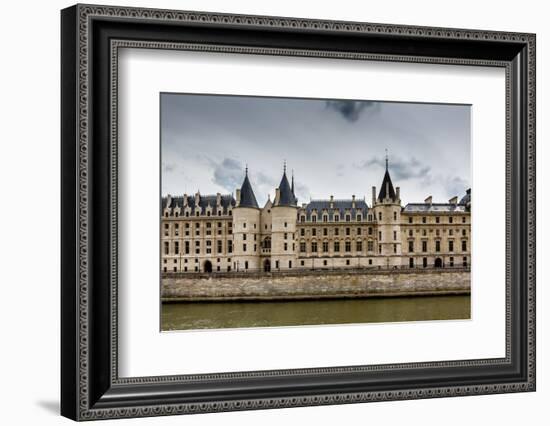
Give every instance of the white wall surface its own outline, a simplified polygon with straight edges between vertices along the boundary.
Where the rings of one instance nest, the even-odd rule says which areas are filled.
[[[0,321],[1,328],[0,375],[1,423],[6,425],[27,424],[53,425],[70,423],[58,415],[59,397],[59,237],[60,231],[59,156],[60,9],[73,4],[66,1],[53,0],[46,2],[13,0],[2,4],[0,86],[1,123],[0,128]],[[180,424],[197,425],[318,424],[354,424],[461,425],[488,423],[501,425],[532,424],[548,424],[550,393],[549,343],[550,339],[549,293],[545,285],[550,276],[544,265],[550,255],[547,242],[550,237],[548,222],[543,222],[549,207],[543,191],[550,186],[548,164],[550,157],[547,141],[550,126],[544,118],[550,115],[548,84],[550,72],[550,34],[544,2],[532,0],[518,1],[479,1],[463,0],[459,2],[425,1],[319,1],[271,0],[267,1],[215,0],[108,1],[104,4],[332,19],[449,27],[532,32],[537,33],[538,185],[538,299],[537,392],[533,393],[363,404],[129,420],[107,421],[101,424]]]

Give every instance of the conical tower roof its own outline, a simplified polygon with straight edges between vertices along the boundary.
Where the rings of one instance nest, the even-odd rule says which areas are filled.
[[[241,189],[239,207],[244,207],[259,208],[256,198],[249,180],[248,175],[248,168],[246,168],[245,177]]]
[[[296,206],[296,198],[286,175],[286,165],[285,165],[282,178],[279,187],[279,199],[277,205],[282,206]]]
[[[379,192],[378,199],[379,201],[383,201],[387,197],[391,199],[392,201],[396,201],[396,195],[391,179],[388,168],[388,159],[386,155],[386,168],[382,184]]]

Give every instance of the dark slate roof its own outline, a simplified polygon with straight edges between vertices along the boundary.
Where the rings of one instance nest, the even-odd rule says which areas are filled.
[[[296,198],[291,188],[286,175],[286,172],[284,172],[279,186],[280,195],[277,206],[296,206]]]
[[[460,204],[438,203],[430,203],[432,204],[424,203],[409,203],[403,208],[403,212],[416,212],[435,213],[439,212],[446,213],[462,213],[467,211],[465,205]]]
[[[388,183],[389,191],[389,198],[394,201],[396,201],[396,195],[387,167],[385,173],[378,197],[378,200],[382,201],[383,200],[388,196],[386,188],[386,183]]]
[[[256,198],[249,180],[247,172],[241,188],[239,207],[244,207],[259,208]]]
[[[471,188],[466,191],[466,195],[463,196],[459,204],[461,204],[465,205],[471,202]]]
[[[340,215],[340,221],[345,221],[345,215],[347,210],[351,215],[351,220],[356,220],[357,214],[361,214],[363,219],[366,218],[368,211],[368,206],[364,200],[355,200],[355,208],[352,207],[353,200],[349,199],[342,200],[332,200],[333,208],[330,207],[332,201],[328,200],[313,200],[300,209],[299,215],[303,215],[304,211],[306,214],[306,220],[310,220],[314,210],[318,211],[317,212],[318,221],[322,221],[323,210],[326,210],[326,214],[328,214],[328,221],[333,221],[335,213]]]
[[[216,209],[216,205],[217,195],[200,195],[198,204],[202,212],[209,204],[214,209]],[[171,196],[170,205],[166,207],[167,197],[162,197],[162,209],[169,207],[173,208],[179,206],[184,212],[184,196]],[[223,209],[223,214],[227,214],[229,206],[235,207],[236,202],[232,194],[221,195],[221,205]],[[187,195],[187,204],[191,209],[191,214],[195,215],[195,195]]]

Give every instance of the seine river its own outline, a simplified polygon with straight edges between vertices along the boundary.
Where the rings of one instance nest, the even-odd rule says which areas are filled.
[[[284,326],[326,324],[337,324],[410,321],[460,319],[470,319],[470,296],[424,296],[418,297],[376,298],[302,301],[258,302],[212,302],[164,303],[162,307],[162,330],[214,329],[222,328]]]

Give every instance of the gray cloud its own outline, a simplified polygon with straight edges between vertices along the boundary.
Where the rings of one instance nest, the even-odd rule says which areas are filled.
[[[379,104],[371,101],[363,101],[341,100],[327,100],[326,103],[326,108],[333,110],[341,114],[344,119],[350,122],[354,122],[358,120],[361,115],[365,110],[369,109],[373,111],[379,111]]]
[[[211,162],[214,167],[213,182],[230,192],[233,192],[236,188],[241,186],[243,180],[244,168],[240,162],[231,158],[225,158],[219,163]]]
[[[398,157],[396,158],[392,158],[390,164],[390,170],[392,177],[397,180],[404,180],[417,178],[431,180],[431,168],[418,160],[414,157],[403,159]],[[354,166],[362,169],[367,169],[374,165],[385,169],[385,158],[379,157],[372,157],[372,158]]]
[[[459,199],[464,195],[469,186],[468,181],[459,177],[447,177],[443,179],[443,186],[449,198],[455,196],[455,195],[459,197]]]

